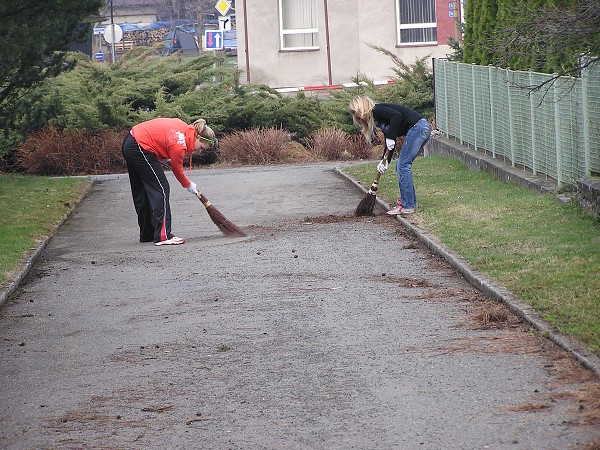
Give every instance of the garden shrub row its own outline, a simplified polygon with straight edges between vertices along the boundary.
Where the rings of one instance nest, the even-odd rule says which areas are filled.
[[[124,58],[112,65],[97,63],[82,54],[74,55],[78,63],[73,70],[50,79],[23,99],[19,113],[10,130],[0,137],[0,156],[5,170],[15,170],[48,175],[97,174],[124,170],[120,149],[122,138],[134,124],[157,117],[177,117],[189,123],[198,118],[204,118],[217,133],[221,142],[219,153],[197,157],[199,163],[223,162],[235,164],[258,164],[284,162],[305,158],[317,160],[363,159],[371,156],[372,149],[362,144],[347,109],[348,101],[357,94],[368,94],[377,102],[396,102],[415,108],[431,119],[433,115],[433,79],[423,59],[410,66],[396,60],[396,84],[377,87],[360,75],[355,80],[363,82],[361,87],[332,91],[327,97],[306,95],[301,92],[288,96],[263,85],[239,85],[240,72],[231,65],[224,65],[218,55],[206,54],[192,58],[159,56],[150,48],[136,48],[126,54]]]
[[[320,130],[304,140],[305,145],[292,140],[292,134],[283,128],[258,128],[227,134],[220,139],[217,152],[211,150],[195,154],[192,161],[194,165],[206,165],[218,162],[231,165],[251,165],[285,163],[304,161],[315,161],[363,159],[371,159],[374,155],[374,149],[357,136],[348,134],[338,129],[326,129]],[[111,130],[94,132],[74,131],[59,132],[54,127],[33,134],[15,151],[15,162],[11,171],[37,175],[60,176],[93,175],[127,172],[126,164],[121,154],[121,144],[127,132],[117,133]]]

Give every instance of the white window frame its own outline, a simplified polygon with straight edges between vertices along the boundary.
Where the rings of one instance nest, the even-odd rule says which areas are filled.
[[[437,22],[425,22],[401,23],[400,4],[401,1],[408,1],[416,5],[426,2],[430,2],[432,4],[436,21],[437,21],[436,0],[396,0],[396,12],[397,34],[397,45],[404,46],[413,46],[434,45],[438,45],[437,36]],[[402,31],[412,29],[436,29],[436,40],[431,41],[403,42],[401,39]]]
[[[279,18],[280,40],[280,50],[291,51],[314,50],[320,49],[318,45],[298,46],[286,46],[286,36],[303,35],[307,36],[312,35],[312,40],[314,44],[318,39],[317,8],[317,4],[316,0],[278,0],[279,6]],[[308,7],[312,9],[311,15],[314,23],[306,24],[301,25],[311,25],[304,28],[292,28],[284,29],[284,14],[287,3],[292,1],[304,1]]]

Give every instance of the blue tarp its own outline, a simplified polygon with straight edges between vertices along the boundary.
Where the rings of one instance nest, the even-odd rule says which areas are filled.
[[[119,25],[124,32],[139,31],[144,31],[165,28],[170,28],[178,27],[182,29],[187,32],[195,32],[195,26],[194,22],[187,20],[180,20],[178,21],[159,21],[148,23],[128,24],[130,23],[120,24]]]
[[[142,23],[132,24],[128,23],[118,24],[121,28],[123,32],[131,32],[152,30],[166,28],[171,30],[178,29],[187,33],[196,34],[196,23],[190,20],[179,20],[177,21],[157,21],[149,23]],[[228,30],[224,32],[224,48],[237,48],[237,41],[236,30]],[[105,26],[95,28],[95,33],[100,34],[99,30],[103,30]],[[168,39],[172,38],[173,32],[166,38]],[[211,22],[217,22],[215,21],[206,21],[205,25]]]

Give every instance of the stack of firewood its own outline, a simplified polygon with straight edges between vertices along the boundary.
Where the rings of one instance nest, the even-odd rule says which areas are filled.
[[[167,28],[161,28],[157,29],[149,30],[133,31],[125,32],[123,38],[125,40],[133,42],[133,46],[151,46],[159,42],[164,41],[166,37],[170,30]]]

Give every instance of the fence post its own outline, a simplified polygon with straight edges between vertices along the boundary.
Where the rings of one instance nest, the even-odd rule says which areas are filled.
[[[495,127],[494,118],[494,92],[493,88],[492,77],[493,69],[491,65],[488,65],[488,81],[490,96],[490,112],[491,134],[491,143],[492,157],[495,158],[496,156]]]
[[[458,135],[460,144],[464,144],[462,134],[462,114],[461,110],[460,79],[460,65],[457,65],[457,75],[458,97],[458,113],[459,137]]]
[[[514,148],[513,123],[512,105],[511,90],[511,85],[512,81],[509,76],[509,69],[506,69],[506,73],[508,105],[509,134],[510,138],[510,154],[511,164],[514,168],[515,165]]]
[[[444,81],[444,95],[445,113],[446,126],[445,128],[446,132],[446,136],[448,139],[450,135],[449,124],[449,116],[448,93],[447,70],[447,61],[444,61],[443,65]]]
[[[475,66],[473,63],[471,66],[471,76],[472,82],[471,80],[472,96],[473,100],[472,104],[473,110],[473,141],[474,149],[477,150],[477,113],[476,100],[475,77]]]
[[[589,161],[591,150],[588,120],[589,116],[588,87],[588,81],[589,77],[586,69],[581,70],[582,92],[582,110],[583,132],[584,160],[584,176],[587,177],[591,176],[590,162]],[[580,61],[582,62],[584,56],[580,57]]]
[[[532,166],[532,172],[535,176],[537,174],[536,165],[536,145],[535,128],[534,123],[535,111],[532,89],[533,85],[532,74],[531,70],[529,70],[529,87],[530,89],[528,97],[529,97],[530,109],[530,120],[529,120],[531,131],[531,144],[532,160],[531,158]]]
[[[559,127],[560,123],[559,116],[559,109],[558,107],[560,99],[557,90],[557,82],[555,81],[552,85],[553,97],[554,119],[554,128],[556,136],[555,141],[556,168],[557,181],[559,188],[562,183],[562,171],[560,157],[560,135],[560,131]]]

